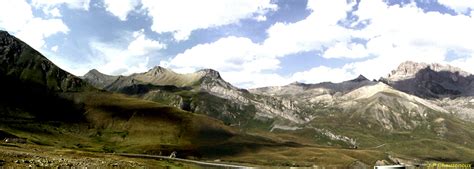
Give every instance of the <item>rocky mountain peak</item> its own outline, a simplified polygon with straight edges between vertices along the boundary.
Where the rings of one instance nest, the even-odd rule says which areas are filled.
[[[91,70],[83,76],[81,77],[95,87],[102,89],[109,85],[119,78],[121,77],[119,76],[113,76],[107,75],[98,71],[97,69],[93,69]]]
[[[0,52],[6,52],[11,53],[9,54],[16,53],[20,53],[21,51],[22,46],[22,42],[11,35],[6,31],[4,31],[0,30],[0,45],[4,47],[2,48],[0,48]],[[6,54],[8,53],[4,53]],[[3,53],[0,53],[1,54]]]
[[[83,77],[83,78],[98,77],[103,77],[108,76],[106,77],[111,76],[106,74],[105,74],[96,69],[92,69],[81,77]]]
[[[6,31],[0,30],[0,37],[2,38],[10,36],[10,34]]]
[[[370,81],[369,80],[369,78],[368,80],[365,76],[361,75],[360,75],[356,78],[349,81],[354,82]]]
[[[449,65],[445,65],[437,63],[428,64],[426,63],[420,63],[411,61],[407,61],[400,64],[397,69],[394,70],[388,75],[388,79],[392,81],[404,80],[407,79],[414,78],[417,73],[422,70],[425,69],[434,70],[432,71],[439,72],[444,71],[453,73],[458,74],[465,77],[470,75],[470,73],[464,71],[459,68]]]
[[[296,81],[289,84],[290,85],[298,86],[305,85],[305,83],[300,82]]]
[[[410,61],[407,61],[402,63],[397,67],[397,69],[391,71],[391,72],[388,76],[389,79],[394,80],[399,80],[406,79],[412,77],[419,71],[429,66],[425,63],[418,63]]]
[[[96,69],[93,69],[89,70],[85,75],[84,73],[84,77],[86,76],[95,75],[103,74]]]
[[[396,69],[391,72],[387,78],[381,78],[381,81],[390,85],[398,90],[425,98],[433,98],[456,97],[463,95],[473,95],[474,93],[473,83],[474,79],[471,74],[453,66],[434,63],[430,64],[424,63],[418,63],[409,61],[403,63]]]
[[[87,72],[87,73],[82,76],[83,79],[92,79],[90,78],[94,79],[101,78],[112,77],[116,77],[114,76],[108,75],[101,72],[96,69],[91,69],[91,70]]]
[[[219,72],[213,69],[203,69],[199,70],[195,73],[198,73],[202,75],[203,77],[207,77],[216,78],[220,79],[221,77]]]
[[[160,75],[164,73],[172,72],[174,72],[166,68],[160,66],[156,66],[154,67],[145,73],[145,74],[149,75],[156,76]]]
[[[155,71],[159,72],[170,71],[168,69],[161,66],[157,66],[153,67],[150,71]]]

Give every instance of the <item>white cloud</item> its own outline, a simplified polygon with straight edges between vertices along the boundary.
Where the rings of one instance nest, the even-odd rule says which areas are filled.
[[[473,10],[474,8],[474,0],[438,0],[439,3],[447,7],[452,9],[458,13],[463,14]]]
[[[324,66],[319,66],[309,70],[301,72],[298,72],[292,75],[291,79],[294,81],[302,82],[307,83],[317,83],[329,81],[334,82],[340,82],[348,80],[356,77],[356,75],[352,73],[349,73],[347,69],[345,68],[331,68]]]
[[[146,38],[143,29],[129,34],[131,35],[126,44],[118,44],[103,42],[96,41],[92,41],[89,45],[93,52],[95,58],[93,62],[89,65],[89,69],[95,68],[104,73],[108,74],[119,75],[127,75],[132,73],[141,72],[148,70],[148,63],[150,55],[152,54],[156,55],[159,50],[166,48],[166,45],[161,43],[157,41]],[[84,74],[83,69],[74,72],[78,74]]]
[[[259,15],[253,18],[255,19],[255,20],[259,22],[266,21],[267,19],[268,18],[264,15]]]
[[[262,15],[271,10],[276,10],[277,6],[271,3],[271,0],[203,0],[199,1],[177,0],[170,1],[156,0],[142,0],[143,9],[147,11],[148,16],[152,18],[153,23],[151,27],[152,30],[158,33],[172,33],[176,41],[187,40],[191,34],[192,31],[199,29],[204,29],[237,23],[242,19],[252,18],[258,15]]]
[[[291,83],[291,81],[289,78],[281,76],[275,73],[260,73],[244,72],[234,71],[231,71],[227,72],[220,72],[224,80],[230,82],[234,85],[244,88],[253,88],[269,86],[278,86],[285,85]]]
[[[41,50],[45,43],[45,38],[58,33],[68,33],[69,29],[60,19],[44,19],[37,17],[33,16],[31,7],[23,0],[7,1],[9,0],[0,0],[0,27],[12,33],[30,45],[37,50]]]
[[[274,70],[279,67],[279,57],[285,57],[292,54],[308,51],[323,51],[322,58],[362,58],[369,57],[365,60],[352,62],[338,68],[332,68],[325,66],[318,66],[309,70],[295,73],[286,79],[311,83],[326,81],[338,82],[350,79],[361,73],[370,79],[378,79],[385,76],[402,62],[409,60],[420,62],[452,64],[470,72],[474,72],[472,66],[474,62],[474,34],[471,33],[474,28],[474,18],[466,15],[452,15],[435,12],[425,12],[413,3],[402,5],[394,5],[390,6],[383,1],[361,1],[355,14],[359,19],[351,25],[363,24],[367,26],[357,30],[341,27],[337,23],[345,20],[347,12],[352,8],[353,3],[345,3],[345,1],[334,1],[330,3],[319,1],[309,1],[308,8],[314,11],[305,19],[294,23],[276,23],[267,30],[268,38],[261,44],[253,44],[248,55],[254,55],[258,58],[264,58],[276,60],[272,65],[273,69],[261,69],[265,70]],[[466,54],[453,61],[447,61],[446,56],[449,51],[461,51]],[[251,83],[245,80],[238,79],[248,79],[252,77],[263,76],[261,72],[256,71],[255,76],[240,76],[236,74],[232,81]],[[351,42],[353,38],[360,39],[367,43]],[[276,80],[276,85],[286,80]],[[250,79],[258,82],[263,77],[257,77],[260,79]],[[284,78],[273,75],[275,79]],[[262,68],[269,67],[263,64]]]
[[[359,10],[353,13],[359,17],[359,22],[365,21],[369,21],[367,27],[354,32],[352,36],[367,40],[365,52],[362,48],[349,50],[354,53],[365,53],[375,57],[367,60],[348,64],[345,67],[351,67],[351,71],[363,74],[369,78],[373,78],[377,79],[388,74],[390,70],[394,69],[402,62],[408,60],[431,63],[434,62],[443,63],[447,63],[446,58],[448,50],[474,52],[474,35],[471,33],[474,28],[474,19],[468,16],[462,15],[453,16],[448,14],[442,14],[438,12],[425,12],[413,3],[402,6],[396,5],[390,6],[382,1],[361,1],[359,5]],[[471,68],[465,64],[456,64],[467,70]],[[462,58],[467,61],[471,61],[470,65],[474,64],[472,59]]]
[[[127,18],[128,14],[132,11],[139,5],[140,1],[138,0],[104,0],[105,9],[109,12],[117,17],[121,20],[123,21],[127,20]]]
[[[363,24],[367,26],[359,30],[355,30],[342,27],[334,23],[342,21],[345,15],[332,9],[344,9],[342,3],[331,8],[322,4],[316,5],[318,1],[310,1],[307,6],[315,11],[304,20],[289,24],[277,23],[268,30],[269,37],[262,45],[269,50],[273,50],[273,55],[285,56],[295,53],[314,50],[323,51],[322,58],[369,58],[365,60],[352,62],[338,68],[331,68],[324,66],[318,66],[306,71],[294,73],[289,79],[310,83],[315,83],[325,81],[339,82],[353,78],[358,74],[362,74],[370,79],[378,79],[385,76],[402,62],[409,60],[419,62],[452,64],[473,73],[474,55],[474,34],[470,33],[474,28],[474,20],[471,16],[461,15],[454,16],[437,12],[425,12],[413,3],[402,5],[396,5],[390,6],[383,1],[361,1],[358,8],[353,14],[360,18],[351,25]],[[467,55],[453,61],[446,61],[446,56],[450,50],[461,51]],[[353,38],[365,40],[366,44],[351,42]],[[317,16],[319,10],[319,16],[324,18],[319,20],[311,18]],[[352,5],[347,3],[347,7]],[[316,10],[317,6],[321,9]]]
[[[262,57],[259,53],[260,45],[254,43],[248,38],[229,36],[231,37],[222,38],[212,43],[200,44],[188,49],[184,52],[179,54],[167,63],[162,63],[162,65],[167,65],[174,68],[193,71],[203,68],[210,68],[222,71],[235,71],[258,72],[265,70],[273,70],[278,68],[279,61],[271,57]]]
[[[253,43],[250,39],[241,37],[230,37],[222,38],[212,43],[200,44],[193,47],[178,55],[169,61],[162,62],[161,65],[188,72],[203,68],[212,68],[217,70],[232,83],[242,87],[258,87],[264,85],[281,85],[296,80],[312,82],[316,80],[325,80],[318,78],[308,79],[303,76],[316,71],[323,71],[325,67],[318,68],[304,72],[298,73],[293,77],[285,78],[274,73],[265,73],[280,68],[280,61],[278,58],[291,54],[308,51],[316,51],[336,43],[349,41],[351,30],[348,30],[341,26],[337,25],[338,21],[342,20],[346,18],[346,14],[352,7],[355,3],[347,3],[345,1],[331,1],[327,3],[322,3],[318,1],[309,1],[308,8],[314,11],[305,19],[295,23],[276,23],[267,30],[268,38],[261,44]],[[360,47],[353,44],[354,48]],[[343,74],[338,72],[338,75]]]
[[[134,32],[133,35],[134,40],[130,42],[130,43],[127,48],[130,53],[134,55],[143,55],[151,52],[155,50],[164,49],[167,47],[166,44],[161,43],[161,42],[149,39],[145,37],[144,31],[142,28],[142,30]]]
[[[43,8],[43,11],[46,15],[54,17],[62,17],[60,10],[56,7],[52,8]]]
[[[318,26],[319,25],[334,25],[340,20],[345,18],[347,14],[352,8],[357,3],[353,0],[335,0],[331,1],[319,0],[308,0],[307,8],[311,10],[312,10],[311,16],[310,16],[305,20],[310,20],[317,21]]]
[[[267,31],[268,38],[261,43],[254,43],[249,38],[232,36],[222,38],[214,42],[197,45],[160,64],[182,72],[190,72],[203,68],[211,68],[220,71],[224,79],[240,87],[258,87],[272,85],[282,85],[295,81],[314,83],[326,81],[339,82],[354,78],[357,74],[362,74],[370,79],[376,79],[385,76],[402,62],[407,61],[450,63],[472,72],[474,61],[474,34],[471,33],[474,28],[474,19],[466,14],[466,10],[470,9],[469,4],[454,5],[453,1],[449,6],[462,14],[454,16],[435,12],[425,12],[413,3],[389,6],[384,0],[360,1],[357,11],[351,13],[359,19],[355,21],[345,20],[355,4],[355,1],[328,1],[310,0],[307,7],[312,13],[304,19],[294,23],[275,23]],[[265,13],[276,8],[270,1],[213,1],[205,2],[189,1],[162,1],[142,0],[143,8],[153,20],[152,30],[158,33],[172,33],[177,41],[187,39],[194,30],[211,28],[229,24],[237,23],[242,19],[266,20]],[[151,52],[146,49],[158,49],[165,48],[165,44],[142,37],[137,34],[128,46],[128,51],[119,50],[115,47],[102,44],[98,44],[97,50],[109,57],[105,57],[111,63],[102,66],[106,73],[126,69],[130,74],[134,70],[145,70],[147,66],[133,60],[139,55]],[[351,62],[340,67],[324,66],[319,65],[305,71],[294,73],[285,77],[273,72],[280,68],[280,58],[307,51],[320,51],[323,58],[340,59]],[[137,6],[126,4],[112,13],[124,21],[129,12]],[[446,61],[447,51],[463,51],[466,55],[453,61]],[[359,29],[351,29],[340,25],[341,22],[354,26],[360,24],[365,26]],[[358,59],[353,62],[347,59]],[[353,39],[362,39],[354,42]]]
[[[26,42],[31,46],[39,50],[45,45],[45,38],[57,33],[67,33],[69,30],[67,26],[59,19],[51,19],[45,20],[38,18],[34,18],[30,20],[29,20],[27,24],[28,26],[15,33],[16,36]]]
[[[327,58],[360,58],[367,57],[369,56],[366,49],[364,45],[356,43],[352,43],[340,42],[329,47],[323,54],[322,57]]]
[[[160,65],[167,67],[169,67],[178,72],[184,73],[193,72],[199,69],[206,68],[211,68],[219,71],[224,79],[240,87],[260,87],[268,85],[282,85],[288,83],[288,79],[282,77],[275,73],[265,73],[265,71],[270,71],[278,69],[280,62],[277,58],[261,52],[261,45],[254,43],[248,38],[230,36],[228,37],[222,38],[212,43],[200,44],[193,47],[180,54],[168,61],[162,61]]]
[[[54,52],[57,52],[58,50],[58,46],[56,45],[52,47],[51,48],[50,50]]]
[[[89,10],[90,2],[90,0],[31,0],[31,5],[36,8],[41,9],[45,8],[47,9],[49,8],[50,9],[61,6],[62,5],[66,5],[68,8],[73,9]]]
[[[31,12],[31,7],[23,0],[17,0],[13,1],[7,0],[0,0],[0,27],[6,29],[7,31],[16,32],[20,30],[27,25],[28,21],[32,19],[33,17],[32,10]]]
[[[368,40],[377,37],[385,37],[388,39],[395,45],[431,46],[436,47],[454,47],[471,48],[474,41],[474,39],[467,37],[474,37],[470,32],[474,29],[474,21],[471,17],[463,15],[455,16],[433,12],[424,13],[423,10],[412,4],[400,7],[401,6],[388,6],[383,2],[378,2],[383,5],[375,6],[373,1],[369,3],[364,1],[359,4],[359,11],[355,13],[362,19],[366,19],[370,20],[370,24],[358,34],[354,35]],[[377,13],[366,13],[363,11],[380,11]]]
[[[283,56],[300,52],[315,51],[321,50],[323,47],[330,46],[338,42],[345,42],[350,40],[351,35],[351,31],[337,24],[340,21],[346,18],[346,14],[352,7],[355,3],[348,3],[344,0],[330,1],[324,1],[310,0],[308,3],[308,9],[312,10],[312,12],[306,19],[293,23],[276,23],[267,30],[268,36],[263,45],[267,53],[276,56]]]

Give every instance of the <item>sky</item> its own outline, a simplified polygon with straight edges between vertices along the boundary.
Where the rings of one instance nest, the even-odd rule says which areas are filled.
[[[370,79],[378,79],[386,76],[402,62],[409,60],[417,62],[451,64],[472,73],[474,72],[474,20],[473,16],[474,0],[273,0],[0,0],[0,29],[5,30],[21,39],[43,54],[61,68],[78,76],[82,76],[93,68],[103,73],[113,75],[127,75],[146,71],[156,66],[169,68],[179,73],[189,73],[205,68],[217,69],[225,80],[241,88],[249,88],[285,85],[296,81],[306,83],[315,83],[328,81],[339,82],[352,79],[361,74]]]

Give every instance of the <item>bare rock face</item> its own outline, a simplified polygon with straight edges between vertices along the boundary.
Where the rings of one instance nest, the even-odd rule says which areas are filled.
[[[449,65],[444,65],[437,63],[428,64],[426,63],[420,63],[409,61],[407,61],[400,64],[397,69],[392,71],[388,76],[387,80],[394,81],[407,80],[405,79],[415,78],[416,74],[420,71],[424,69],[428,69],[432,70],[436,72],[449,72],[459,75],[457,76],[462,76],[466,77],[472,75],[469,73],[464,71],[459,68]],[[452,76],[453,80],[456,80],[456,76]]]
[[[399,90],[425,98],[440,98],[451,97],[470,96],[474,95],[474,77],[473,75],[458,68],[448,65],[434,64],[418,63],[409,61],[401,64],[397,69],[392,71],[387,78],[383,78],[380,80]]]
[[[439,99],[435,100],[435,104],[436,103],[451,113],[464,120],[474,122],[474,102],[473,95],[469,97],[448,98]]]
[[[393,81],[405,80],[406,79],[414,78],[417,72],[428,67],[428,64],[423,63],[419,63],[408,61],[400,64],[396,70],[394,70],[389,74],[387,79]]]
[[[205,77],[204,76],[216,79],[222,79],[219,72],[215,70],[211,69],[202,69],[198,71],[195,73],[201,74],[201,76]]]

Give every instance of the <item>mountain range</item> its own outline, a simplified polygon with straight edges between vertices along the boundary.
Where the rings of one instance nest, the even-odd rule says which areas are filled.
[[[339,83],[326,82],[317,84],[293,83],[283,86],[276,86],[251,89],[240,89],[225,81],[216,70],[206,69],[186,74],[177,73],[172,70],[157,66],[146,72],[122,76],[107,75],[93,69],[81,77],[77,77],[59,68],[39,53],[20,40],[3,31],[0,34],[0,77],[2,81],[0,88],[2,93],[0,107],[0,129],[9,134],[27,138],[34,144],[72,148],[94,151],[158,154],[176,151],[180,157],[206,159],[217,158],[232,162],[268,165],[311,166],[315,164],[334,166],[374,165],[377,160],[387,164],[400,163],[418,164],[433,161],[470,162],[474,157],[474,75],[449,65],[417,63],[409,61],[403,63],[386,77],[379,80],[370,81],[362,75],[350,80]],[[57,137],[69,137],[64,140]]]

